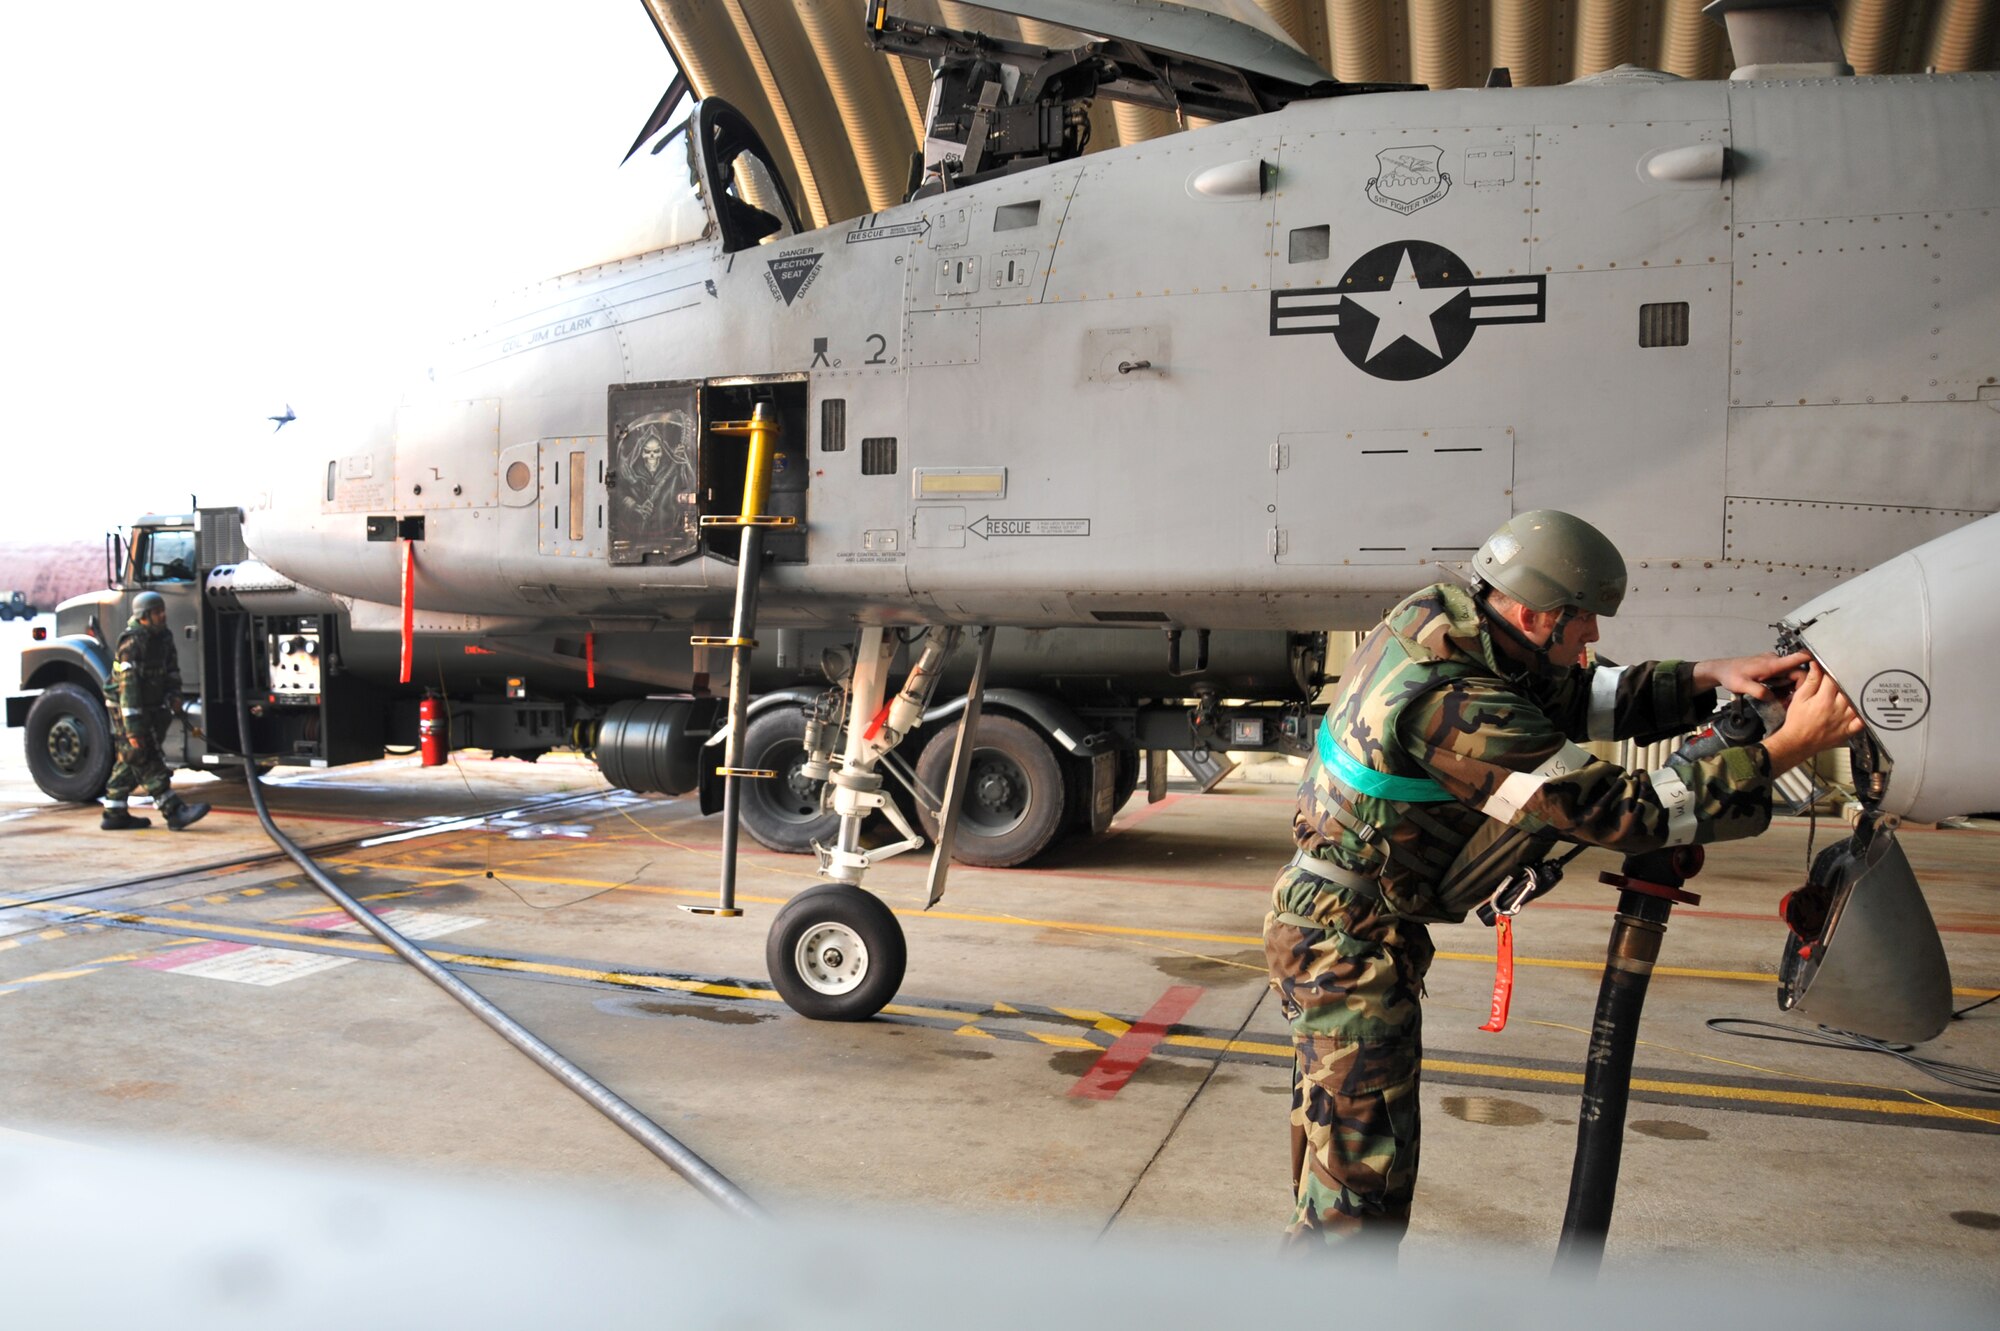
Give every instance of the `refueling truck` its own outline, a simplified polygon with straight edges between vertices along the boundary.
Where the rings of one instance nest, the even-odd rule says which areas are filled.
[[[243,544],[241,511],[232,507],[145,516],[106,538],[106,588],[59,605],[53,634],[22,652],[21,694],[7,698],[7,725],[24,729],[27,762],[39,787],[54,800],[85,803],[101,796],[114,759],[104,698],[114,646],[140,590],[162,595],[178,650],[186,705],[162,745],[168,766],[239,777],[244,765],[331,767],[425,745],[426,762],[463,747],[530,761],[556,748],[590,753],[612,785],[640,793],[697,794],[703,813],[719,810],[726,662],[650,621],[561,617],[496,626],[473,617],[412,611],[408,681],[399,613],[298,585],[255,560]],[[1316,720],[1309,703],[1326,679],[1326,634],[1267,630],[1203,633],[1108,627],[998,632],[955,859],[992,868],[1026,863],[1062,837],[1099,834],[1144,780],[1152,799],[1162,796],[1170,751],[1207,790],[1230,770],[1229,750],[1303,754]],[[758,691],[745,723],[743,763],[777,775],[748,785],[742,821],[753,837],[772,850],[804,853],[838,826],[807,766],[806,729],[814,717],[838,716],[827,680],[842,678],[851,641],[844,633],[779,630],[759,649],[753,673]],[[889,763],[901,811],[931,834],[971,660],[969,651],[948,661],[939,697],[904,761]],[[247,633],[251,735],[236,733],[236,655]]]

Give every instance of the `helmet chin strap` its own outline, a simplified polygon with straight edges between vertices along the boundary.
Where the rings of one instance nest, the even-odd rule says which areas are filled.
[[[1529,668],[1558,673],[1565,669],[1552,661],[1551,651],[1577,613],[1576,607],[1566,606],[1562,608],[1546,642],[1537,644],[1491,605],[1488,595],[1482,594],[1476,598],[1475,603],[1488,624],[1530,657]]]

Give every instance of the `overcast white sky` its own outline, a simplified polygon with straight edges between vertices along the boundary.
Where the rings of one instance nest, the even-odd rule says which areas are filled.
[[[291,404],[302,416],[354,386],[389,382],[480,300],[539,275],[552,232],[605,182],[672,77],[672,64],[638,0],[353,0],[335,5],[209,0],[180,5],[104,1],[19,6],[0,46],[0,240],[5,481],[0,488],[0,541],[92,539],[142,510],[249,500],[248,468],[287,439],[264,419]]]

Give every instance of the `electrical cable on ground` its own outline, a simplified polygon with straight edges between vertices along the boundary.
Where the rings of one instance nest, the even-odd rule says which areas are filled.
[[[1100,1242],[1106,1237],[1136,1193],[1144,1179],[1162,1155],[1195,1103],[1223,1066],[1227,1049],[1238,1042],[1271,990],[1267,987],[1261,989],[1223,1051],[1218,1051],[1208,1070],[1175,1117],[1153,1152],[1097,1235],[1096,1241]]]
[[[2000,1095],[2000,1073],[1913,1054],[1913,1046],[1886,1042],[1871,1037],[1824,1026],[1809,1031],[1769,1021],[1732,1017],[1708,1018],[1705,1026],[1721,1034],[1744,1038],[1889,1055],[1942,1083],[1978,1093]],[[1954,1013],[1954,1020],[1992,1000],[1987,999]]]
[[[246,782],[258,819],[269,837],[335,903],[396,954],[442,988],[515,1047],[598,1110],[717,1205],[740,1217],[764,1219],[767,1213],[739,1187],[650,1118],[556,1051],[350,896],[314,860],[276,825],[266,804],[248,741],[250,730],[246,688],[250,650],[250,627],[247,618],[236,658],[236,703],[239,746],[245,759]]]

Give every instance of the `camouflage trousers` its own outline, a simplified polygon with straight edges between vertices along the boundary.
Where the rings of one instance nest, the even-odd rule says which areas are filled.
[[[1287,868],[1278,880],[1263,935],[1271,982],[1289,1022],[1295,1051],[1290,1131],[1295,1207],[1286,1244],[1362,1238],[1396,1244],[1407,1226],[1419,1160],[1418,1084],[1421,1059],[1421,994],[1434,949],[1425,926],[1297,868]]]
[[[138,730],[129,733],[121,727],[114,727],[113,742],[118,756],[105,788],[104,802],[107,807],[123,807],[129,795],[136,789],[143,788],[163,808],[172,796],[170,772],[162,758],[157,731],[143,722]],[[133,746],[127,734],[136,734],[142,743]]]

